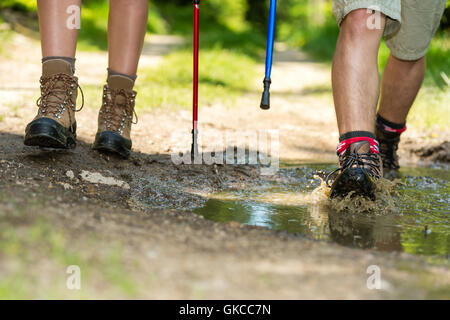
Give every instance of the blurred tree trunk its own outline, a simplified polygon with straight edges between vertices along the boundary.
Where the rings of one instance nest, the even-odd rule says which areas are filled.
[[[245,16],[246,20],[254,27],[263,32],[267,29],[269,10],[268,5],[267,6],[268,1],[260,0],[247,0],[247,10]]]
[[[441,29],[444,30],[449,30],[450,32],[450,3],[448,3],[446,9],[445,9],[443,17],[441,23]]]

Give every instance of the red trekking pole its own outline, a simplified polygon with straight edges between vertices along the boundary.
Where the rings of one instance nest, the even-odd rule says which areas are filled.
[[[194,12],[194,59],[193,82],[193,124],[192,137],[191,156],[195,158],[198,154],[198,146],[197,142],[198,130],[197,126],[198,122],[198,75],[199,53],[199,8],[200,0],[193,0]]]

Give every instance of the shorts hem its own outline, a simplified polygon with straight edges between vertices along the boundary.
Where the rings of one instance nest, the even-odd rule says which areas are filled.
[[[387,46],[390,50],[391,54],[396,58],[400,60],[409,61],[414,61],[419,60],[424,57],[425,57],[428,51],[428,47],[426,50],[421,51],[417,53],[408,53],[404,51],[393,48],[388,44],[387,43]]]
[[[376,1],[372,0],[357,0],[359,1],[354,1],[347,5],[345,5],[343,9],[338,11],[335,15],[337,20],[338,25],[340,26],[347,15],[353,11],[360,9],[376,9],[373,7],[378,7],[380,12],[387,16],[388,20],[385,27],[384,32],[385,36],[392,34],[399,30],[401,23],[401,10],[397,10],[391,7],[385,3],[380,3]]]

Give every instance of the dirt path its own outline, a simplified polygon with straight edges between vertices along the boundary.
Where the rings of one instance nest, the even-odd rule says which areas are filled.
[[[0,57],[0,288],[12,297],[115,298],[126,297],[149,298],[366,298],[399,298],[449,297],[450,273],[447,265],[429,265],[423,259],[403,254],[391,254],[351,249],[236,223],[220,224],[207,221],[189,211],[204,202],[209,193],[231,188],[244,188],[249,185],[283,177],[261,177],[257,167],[239,166],[174,166],[169,156],[174,132],[186,132],[189,140],[190,113],[186,111],[145,113],[140,116],[140,122],[133,130],[134,153],[128,162],[91,152],[89,146],[96,132],[96,110],[88,108],[78,115],[79,129],[79,144],[75,150],[66,152],[40,151],[23,147],[23,128],[36,111],[31,100],[39,73],[39,43],[17,36],[14,40],[10,58]],[[214,134],[226,130],[279,129],[282,159],[321,162],[334,162],[334,150],[337,137],[329,89],[329,71],[326,66],[312,62],[304,54],[279,48],[273,78],[273,109],[265,113],[258,109],[259,94],[251,93],[239,99],[239,109],[229,109],[219,105],[201,109],[202,131],[205,145],[212,144]],[[98,84],[103,82],[105,58],[101,53],[79,53],[78,68],[82,83]],[[145,51],[142,65],[155,65],[163,54],[179,41],[175,38],[155,37]],[[67,265],[79,265],[83,276],[81,292],[66,289]],[[368,290],[366,269],[371,265],[378,265],[382,271],[382,290]],[[300,83],[296,80],[299,74],[309,81]]]

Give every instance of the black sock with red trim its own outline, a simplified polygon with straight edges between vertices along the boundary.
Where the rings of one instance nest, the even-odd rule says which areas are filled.
[[[370,132],[366,131],[352,131],[344,134],[340,136],[339,140],[340,142],[337,148],[337,154],[342,155],[346,152],[347,148],[352,144],[356,142],[365,141],[369,142],[370,146],[370,152],[378,154],[379,152],[378,146],[379,144],[374,134]]]
[[[383,133],[387,133],[393,135],[399,135],[405,131],[406,131],[407,127],[406,128],[406,123],[398,124],[389,121],[377,114],[376,125],[377,123],[377,128],[383,131]]]

